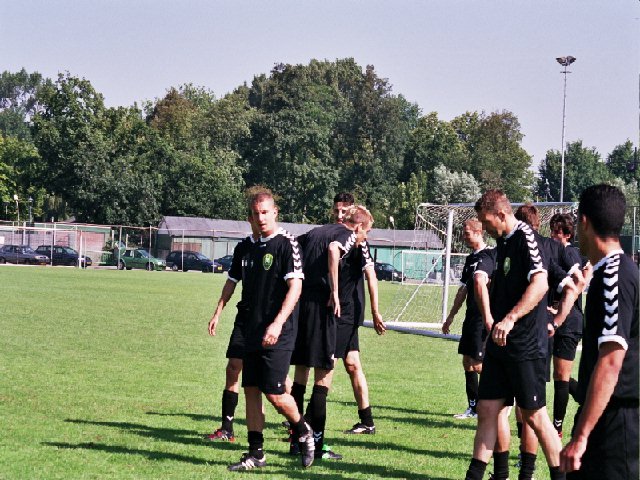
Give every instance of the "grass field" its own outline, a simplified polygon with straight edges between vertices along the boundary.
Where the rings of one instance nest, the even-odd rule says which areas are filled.
[[[328,404],[327,441],[346,458],[340,462],[318,461],[310,470],[302,470],[298,458],[289,458],[284,429],[279,425],[282,418],[268,404],[265,443],[269,466],[257,473],[233,474],[226,471],[227,464],[237,461],[247,446],[243,396],[237,409],[236,443],[210,444],[202,437],[217,427],[226,360],[224,355],[235,312],[231,305],[227,308],[217,338],[208,337],[206,327],[225,277],[213,274],[156,272],[1,266],[2,312],[0,319],[0,430],[0,479],[145,478],[213,479],[228,478],[317,478],[346,479],[397,478],[462,479],[470,458],[475,422],[453,420],[452,415],[465,410],[464,380],[455,342],[390,332],[382,338],[369,329],[362,329],[361,346],[378,433],[374,436],[347,436],[340,433],[358,420],[347,375],[340,366]],[[549,478],[540,453],[536,479]],[[389,284],[381,284],[381,299],[389,303]],[[571,428],[574,407],[571,403],[566,430]],[[511,458],[515,461],[517,447],[514,442]]]

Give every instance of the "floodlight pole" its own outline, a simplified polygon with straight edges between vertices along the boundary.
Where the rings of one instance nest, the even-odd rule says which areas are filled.
[[[562,139],[561,162],[561,177],[560,196],[559,201],[563,203],[564,183],[565,157],[565,128],[566,106],[566,95],[567,73],[571,73],[566,69],[569,65],[575,62],[576,58],[572,56],[568,56],[564,57],[560,57],[556,58],[557,62],[565,68],[562,72],[564,76],[563,102],[562,125]]]

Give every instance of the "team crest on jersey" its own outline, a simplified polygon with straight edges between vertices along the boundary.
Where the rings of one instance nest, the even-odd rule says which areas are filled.
[[[267,253],[263,258],[262,262],[264,270],[269,270],[271,267],[273,263],[273,255],[269,253]]]
[[[504,261],[503,269],[505,276],[508,275],[510,268],[510,258],[508,257],[506,257]]]

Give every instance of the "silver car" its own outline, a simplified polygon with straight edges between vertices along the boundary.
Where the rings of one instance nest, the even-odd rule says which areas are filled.
[[[0,250],[0,264],[9,263],[39,265],[45,265],[49,263],[49,256],[38,254],[29,246],[23,245],[4,245]]]

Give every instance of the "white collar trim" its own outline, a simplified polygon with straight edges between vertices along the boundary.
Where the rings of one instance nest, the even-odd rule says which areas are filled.
[[[616,249],[614,250],[613,250],[599,261],[596,264],[593,269],[594,272],[606,263],[609,258],[615,255],[620,254],[624,254],[624,251],[621,249]]]

